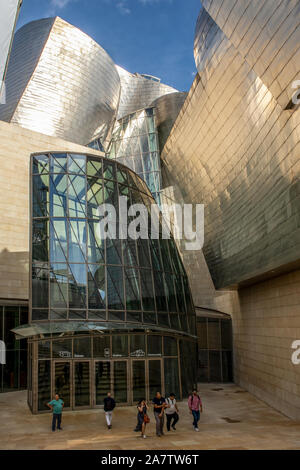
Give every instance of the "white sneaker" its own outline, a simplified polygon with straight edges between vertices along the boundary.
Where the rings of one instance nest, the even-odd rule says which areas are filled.
[[[147,436],[145,435],[143,435],[144,440]]]
[[[194,429],[196,430],[194,431],[199,432],[199,428],[198,427]]]

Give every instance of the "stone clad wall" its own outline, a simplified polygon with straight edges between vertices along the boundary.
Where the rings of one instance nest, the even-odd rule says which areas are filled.
[[[29,208],[30,186],[29,171],[30,157],[31,153],[55,150],[60,151],[87,152],[85,147],[24,129],[13,124],[9,124],[0,121],[0,235],[0,299],[28,300],[29,295],[28,284],[29,274],[28,270],[29,262],[29,225],[30,219]],[[101,153],[88,148],[88,153],[99,155]]]
[[[291,347],[294,340],[300,340],[300,269],[290,273],[240,290],[233,314],[235,382],[275,408],[293,419],[300,420],[300,365],[293,365],[291,358],[293,351]]]

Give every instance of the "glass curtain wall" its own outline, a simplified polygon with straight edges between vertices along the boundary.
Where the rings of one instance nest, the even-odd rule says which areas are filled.
[[[136,112],[129,115],[116,122],[108,150],[108,157],[117,160],[133,170],[145,181],[153,196],[157,204],[161,204],[160,196],[161,186],[161,176],[159,146],[158,136],[155,119],[155,108],[147,108]]]
[[[199,382],[233,382],[232,350],[232,326],[231,319],[219,318],[213,318],[197,317],[198,349],[198,378]]]
[[[196,337],[195,312],[185,271],[173,239],[163,240],[139,239],[120,240],[118,236],[120,225],[118,196],[127,196],[128,205],[136,203],[145,205],[150,220],[151,206],[154,202],[145,183],[132,172],[121,165],[107,159],[82,155],[53,154],[33,156],[32,164],[32,321],[92,321],[127,322],[149,325],[158,325],[163,328],[181,331]],[[116,209],[117,224],[116,229],[117,238],[113,240],[103,240],[100,233],[100,216],[97,208],[103,203],[112,203]]]

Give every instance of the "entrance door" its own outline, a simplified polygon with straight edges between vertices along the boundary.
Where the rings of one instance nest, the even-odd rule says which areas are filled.
[[[152,400],[155,396],[156,392],[159,391],[163,394],[164,394],[162,378],[162,360],[160,359],[148,359],[148,386],[149,400],[152,401]]]
[[[74,408],[83,407],[90,407],[91,403],[90,373],[90,361],[74,361],[73,366],[74,390]]]
[[[112,364],[108,361],[96,361],[95,364],[95,406],[103,405],[103,401],[109,391],[110,393],[113,389],[112,384],[112,372],[111,374]]]
[[[113,366],[113,391],[114,397],[117,403],[122,404],[129,404],[129,395],[128,386],[129,382],[128,377],[128,360],[116,360],[112,362]]]
[[[132,396],[133,404],[138,403],[142,399],[146,399],[146,360],[132,360],[132,384],[131,382]]]
[[[54,361],[54,393],[58,393],[63,400],[66,408],[72,407],[71,406],[71,365],[70,361]]]

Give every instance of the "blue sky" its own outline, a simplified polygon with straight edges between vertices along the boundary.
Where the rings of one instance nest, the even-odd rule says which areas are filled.
[[[195,25],[200,8],[200,0],[24,0],[18,23],[18,27],[33,20],[49,16],[60,16],[67,21],[76,26],[91,36],[106,50],[117,64],[132,72],[147,73],[161,78],[163,82],[183,91],[188,91],[194,79],[195,67],[193,55],[193,42]]]

